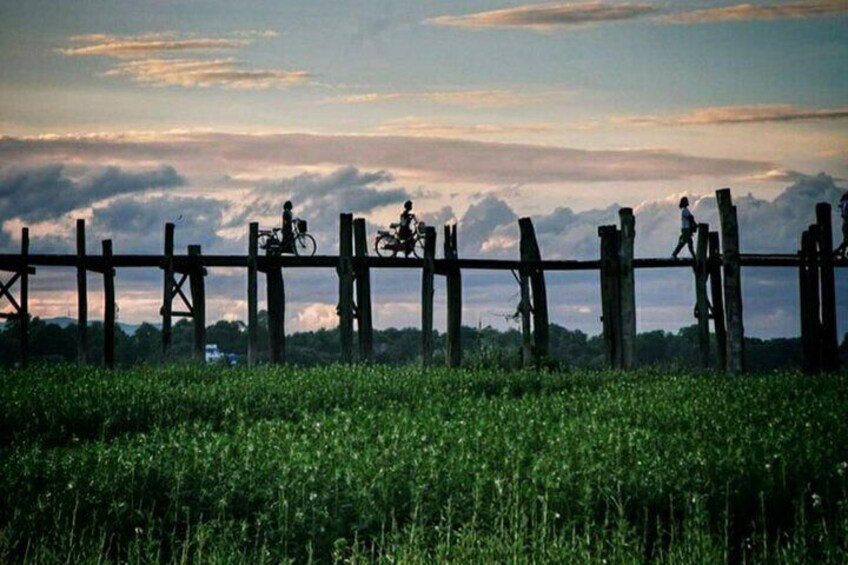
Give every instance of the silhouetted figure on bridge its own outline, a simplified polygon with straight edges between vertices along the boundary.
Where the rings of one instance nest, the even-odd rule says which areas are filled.
[[[681,234],[677,245],[672,254],[672,259],[678,259],[678,254],[686,245],[693,259],[695,256],[695,252],[692,239],[697,226],[694,215],[688,210],[689,202],[687,197],[682,197],[679,203],[679,207],[681,210]]]
[[[293,244],[294,238],[294,227],[293,223],[294,219],[292,208],[293,208],[292,201],[286,201],[283,206],[282,221],[282,251],[285,253],[294,253],[294,248]]]

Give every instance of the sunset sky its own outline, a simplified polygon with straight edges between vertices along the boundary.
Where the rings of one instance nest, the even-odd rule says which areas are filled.
[[[677,240],[679,196],[689,194],[696,217],[716,227],[714,190],[730,186],[739,207],[743,252],[795,252],[802,228],[813,221],[815,202],[837,202],[848,177],[848,0],[733,3],[712,1],[544,3],[457,0],[332,2],[324,0],[97,2],[30,0],[0,3],[0,250],[16,250],[21,226],[31,226],[33,252],[71,252],[74,219],[87,218],[91,253],[99,252],[99,238],[114,239],[116,253],[161,252],[163,223],[176,220],[178,247],[200,242],[205,253],[244,253],[248,221],[271,225],[288,197],[315,232],[320,253],[336,253],[339,212],[367,217],[371,233],[397,216],[403,201],[412,197],[419,217],[436,225],[456,220],[463,256],[517,257],[517,216],[533,216],[545,258],[592,258],[598,255],[597,225],[615,221],[619,205],[637,209],[637,256],[668,256]],[[789,270],[745,270],[746,330],[757,336],[798,335],[797,274]],[[637,275],[638,330],[675,329],[692,323],[692,274],[680,270]],[[288,331],[335,326],[336,279],[333,271],[289,273]],[[594,333],[600,329],[597,274],[550,276],[552,322]],[[518,290],[510,276],[479,273],[465,278],[465,323],[508,327],[504,315],[515,310]],[[419,325],[417,274],[377,273],[375,321],[379,327]],[[118,272],[118,298],[121,322],[158,321],[160,273]],[[42,268],[33,279],[33,315],[75,317],[72,275]],[[244,273],[213,269],[208,280],[212,318],[245,319]],[[848,330],[848,303],[839,303],[840,335]],[[848,296],[848,273],[839,272],[839,297]],[[92,305],[100,284],[92,275]]]

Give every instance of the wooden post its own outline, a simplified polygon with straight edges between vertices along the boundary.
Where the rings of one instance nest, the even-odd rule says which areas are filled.
[[[818,232],[818,226],[811,226],[810,230],[803,232],[801,243],[799,271],[800,308],[801,318],[802,370],[808,374],[815,374],[820,372],[822,367],[821,325],[819,317],[819,279],[817,249]]]
[[[205,284],[204,279],[206,272],[199,259],[202,254],[200,245],[188,245],[188,256],[198,258],[197,264],[189,264],[189,282],[192,300],[193,340],[193,357],[196,362],[205,363],[206,329]]]
[[[114,284],[115,272],[113,267],[112,258],[113,251],[112,246],[112,240],[102,240],[104,303],[104,364],[107,369],[114,369],[115,357],[116,307],[115,300],[115,288]]]
[[[77,267],[77,296],[78,300],[77,321],[77,363],[80,365],[85,365],[87,361],[87,283],[86,254],[85,219],[77,219],[76,224],[76,245]]]
[[[170,357],[170,352],[172,340],[172,303],[174,292],[174,283],[173,279],[174,273],[173,259],[174,251],[174,223],[166,223],[165,228],[163,266],[163,302],[160,312],[162,317],[161,328],[162,361],[167,362]]]
[[[272,364],[281,364],[285,362],[285,286],[281,267],[274,266],[266,270],[266,282],[270,360]]]
[[[739,233],[736,208],[732,203],[730,188],[726,188],[716,191],[722,233],[721,237],[724,281],[724,294],[726,309],[727,343],[727,361],[726,370],[733,375],[743,372],[745,368],[744,351],[744,335],[740,256],[739,243]]]
[[[29,239],[29,231],[28,227],[23,227],[21,234],[21,267],[19,283],[20,287],[20,303],[19,307],[20,323],[20,350],[21,366],[26,367],[29,362],[29,306],[28,299],[29,289],[28,285],[29,277],[29,268],[28,259],[30,242]]]
[[[536,362],[540,362],[547,358],[549,351],[549,321],[547,304],[546,285],[543,270],[538,265],[529,267],[530,283],[532,294],[532,306],[534,349],[534,357]],[[523,261],[528,261],[532,264],[541,262],[541,255],[531,218],[519,218],[520,246]]]
[[[353,328],[354,310],[353,306],[354,284],[354,275],[352,265],[353,250],[352,233],[352,214],[344,214],[340,215],[340,250],[337,271],[339,278],[339,301],[337,309],[339,317],[340,349],[341,349],[340,362],[347,364],[353,362]]]
[[[614,225],[600,226],[598,232],[601,239],[601,266],[600,273],[601,285],[602,319],[603,334],[607,362],[610,367],[621,368],[620,296],[618,270],[619,233]]]
[[[258,361],[258,311],[257,278],[258,230],[258,223],[252,221],[249,225],[247,280],[248,329],[248,366],[253,367],[257,365]]]
[[[368,247],[366,229],[366,222],[364,218],[358,218],[353,221],[355,254],[358,261],[356,268],[355,284],[356,288],[356,312],[359,354],[359,361],[365,363],[373,363],[373,330],[370,279],[370,270],[366,262],[368,255]]]
[[[819,268],[821,291],[821,337],[822,351],[821,355],[822,371],[831,372],[838,370],[840,366],[838,347],[835,282],[833,260],[833,246],[831,208],[829,203],[817,203],[816,208],[816,215],[818,228]]]
[[[424,266],[422,272],[422,324],[421,345],[422,363],[424,367],[432,366],[433,302],[434,296],[435,260],[436,234],[435,228],[427,226],[424,231]]]
[[[718,362],[717,366],[724,369],[727,361],[727,338],[725,324],[725,318],[722,277],[719,237],[719,233],[712,230],[709,234],[709,277],[711,287],[710,291],[711,297],[713,326],[717,344]]]
[[[709,225],[701,222],[698,226],[695,265],[695,279],[696,301],[695,315],[698,321],[698,335],[699,341],[700,363],[703,368],[708,368],[710,364],[710,353],[709,310],[707,292],[707,280],[709,272],[707,255],[709,239]]]
[[[461,330],[462,315],[461,272],[458,266],[454,264],[449,264],[446,269],[446,291],[447,323],[446,366],[453,368],[459,367],[462,361]],[[447,262],[458,260],[458,253],[456,225],[444,226],[445,239],[444,244],[444,255]]]
[[[521,317],[522,339],[522,362],[525,367],[531,366],[534,363],[531,324],[531,312],[532,310],[530,292],[529,273],[530,270],[525,259],[522,255],[519,273],[520,299],[518,310]]]
[[[635,219],[632,208],[621,208],[619,212],[620,222],[619,279],[621,331],[621,367],[628,370],[635,366],[636,354],[636,316],[635,293],[635,281],[633,265],[635,232]]]

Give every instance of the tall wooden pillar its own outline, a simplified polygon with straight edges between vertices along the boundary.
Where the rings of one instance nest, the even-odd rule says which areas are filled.
[[[162,267],[163,271],[163,302],[160,311],[162,317],[161,326],[161,345],[162,361],[167,362],[170,357],[170,352],[172,341],[172,302],[174,294],[174,267],[173,263],[174,247],[174,223],[166,223],[165,227],[164,246],[164,251]]]
[[[112,258],[113,253],[112,244],[112,240],[102,240],[103,272],[104,304],[104,364],[107,369],[113,369],[115,364],[115,348],[116,314],[115,291],[114,281],[115,275]]]
[[[519,272],[520,300],[518,309],[521,319],[522,345],[522,364],[526,367],[530,366],[534,363],[531,321],[532,305],[530,291],[530,268],[526,260],[522,257]]]
[[[252,221],[249,225],[247,280],[248,331],[248,367],[255,367],[258,363],[258,310],[257,279],[258,263],[257,259],[258,253],[258,223]]]
[[[601,289],[603,338],[605,344],[606,360],[609,366],[615,368],[622,368],[621,316],[620,299],[621,295],[619,283],[619,256],[620,234],[614,225],[600,226],[598,230],[601,241],[601,267],[600,271]]]
[[[29,302],[28,298],[29,292],[29,265],[28,260],[30,243],[29,238],[29,227],[23,227],[21,234],[21,261],[19,285],[20,285],[20,303],[19,307],[20,333],[20,350],[21,366],[26,367],[29,362]]]
[[[727,340],[727,361],[726,370],[733,375],[743,372],[745,368],[744,351],[744,333],[739,240],[739,232],[736,207],[732,203],[730,188],[726,188],[716,191],[722,233],[721,237],[724,280],[724,293],[726,312]]]
[[[349,365],[353,360],[354,278],[352,263],[353,252],[352,231],[352,214],[340,214],[340,244],[339,263],[337,269],[339,280],[339,301],[337,309],[339,317],[340,346],[341,350],[340,361]]]
[[[462,361],[461,329],[462,315],[462,294],[461,271],[456,262],[458,258],[457,233],[455,224],[444,227],[445,240],[444,245],[444,255],[447,263],[446,272],[447,339],[446,348],[446,366],[454,368],[460,366]]]
[[[696,301],[695,313],[698,323],[698,330],[700,363],[703,368],[708,368],[710,364],[710,342],[709,321],[710,317],[707,294],[707,280],[709,272],[707,255],[709,240],[709,224],[698,224],[695,264],[695,279]]]
[[[799,277],[802,359],[802,370],[808,374],[815,374],[820,372],[822,368],[822,356],[821,323],[819,315],[820,304],[819,287],[820,289],[817,245],[818,241],[818,226],[811,226],[809,230],[803,232],[801,243],[799,267]]]
[[[427,226],[424,231],[424,266],[422,272],[422,300],[421,345],[422,363],[424,367],[432,366],[432,357],[433,351],[432,347],[433,325],[433,302],[434,296],[435,262],[436,233],[435,228]]]
[[[77,363],[80,365],[85,365],[87,361],[87,327],[88,323],[87,286],[86,249],[85,224],[85,219],[77,219],[76,224],[76,250],[77,300],[78,304],[77,315]]]
[[[718,232],[713,231],[709,233],[709,268],[710,290],[712,309],[711,314],[717,345],[718,368],[725,368],[727,363],[727,339],[725,321],[722,275],[719,236]]]
[[[535,361],[540,362],[547,358],[549,351],[549,322],[546,287],[544,272],[540,265],[541,261],[541,255],[531,218],[519,218],[521,256],[523,262],[529,263],[529,276],[532,295],[533,342],[533,352]]]
[[[621,229],[620,228],[619,257],[619,279],[621,330],[621,367],[629,370],[635,366],[636,356],[636,316],[635,293],[635,279],[633,266],[635,234],[635,219],[632,208],[621,208],[619,212]]]
[[[368,251],[366,228],[366,222],[364,218],[356,218],[353,223],[355,253],[357,261],[355,268],[356,305],[356,313],[359,353],[359,361],[365,363],[373,363],[373,329],[370,278],[370,270],[367,263]]]
[[[190,258],[197,258],[197,263],[189,263],[189,282],[192,300],[193,342],[193,358],[195,362],[205,363],[206,328],[205,279],[206,271],[199,260],[202,254],[200,245],[188,245],[188,254]]]
[[[840,366],[837,329],[835,281],[833,259],[833,245],[831,207],[829,203],[819,203],[816,207],[816,214],[818,230],[819,266],[821,293],[821,339],[822,349],[821,353],[822,371],[831,372],[838,370]]]
[[[266,274],[266,282],[270,360],[272,364],[281,364],[285,362],[285,288],[282,268],[276,265],[267,267]]]

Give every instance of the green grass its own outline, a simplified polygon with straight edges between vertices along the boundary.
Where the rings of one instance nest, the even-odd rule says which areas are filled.
[[[0,376],[0,561],[69,562],[125,561],[364,562],[645,562],[845,562],[848,558],[848,375],[812,378],[790,373],[736,378],[643,371],[634,374],[455,371],[364,367],[352,368],[229,370],[187,366],[111,373],[49,366]]]

